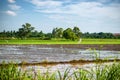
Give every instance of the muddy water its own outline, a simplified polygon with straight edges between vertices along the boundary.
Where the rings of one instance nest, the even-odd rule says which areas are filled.
[[[30,66],[22,67],[23,70],[25,70],[29,71],[34,70],[35,72],[46,73],[48,71],[50,72],[48,73],[53,73],[59,71],[63,74],[64,73],[66,69],[70,69],[70,73],[72,73],[77,70],[81,68],[84,69],[89,70],[93,68],[94,66],[95,68],[95,64],[91,63],[89,64],[74,64],[76,65],[70,64],[64,64],[50,65],[38,65]]]
[[[9,62],[10,61],[18,62],[19,63],[23,61],[30,63],[33,63],[46,61],[51,62],[51,61],[54,62],[58,62],[62,61],[62,62],[66,61],[77,60],[94,60],[95,58],[95,53],[97,53],[101,59],[107,58],[112,59],[116,58],[120,59],[120,51],[104,50],[97,50],[93,51],[95,50],[86,49],[82,50],[84,49],[69,48],[65,48],[61,47],[60,48],[56,47],[57,48],[49,47],[38,46],[32,45],[26,45],[28,46],[22,45],[0,45],[0,64],[3,61]]]
[[[63,75],[66,70],[68,69],[69,73],[68,75],[70,75],[74,73],[75,71],[79,71],[80,69],[85,70],[86,70],[95,74],[93,71],[95,71],[97,66],[99,66],[99,68],[103,68],[103,67],[112,65],[114,63],[112,62],[106,62],[108,63],[103,63],[97,64],[93,63],[83,64],[76,63],[78,64],[63,64],[49,65],[34,65],[30,66],[18,67],[22,69],[20,70],[26,71],[31,74],[31,73],[33,74],[37,73],[38,74],[42,73],[41,74],[49,73],[50,74],[56,73],[57,75],[59,70],[62,75]]]

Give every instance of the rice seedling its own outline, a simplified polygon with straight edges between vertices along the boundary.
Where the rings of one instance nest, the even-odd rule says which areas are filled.
[[[91,76],[89,71],[85,70],[80,68],[80,69],[76,71],[73,73],[74,77],[74,80],[91,80],[90,77],[91,79],[90,75]]]
[[[7,64],[4,62],[3,62],[1,67],[0,65],[0,80],[26,80],[30,79],[30,76],[28,76],[26,71],[23,72],[20,68],[19,70],[17,65],[16,65],[12,62],[11,62]]]
[[[61,73],[58,69],[59,79],[57,80],[68,80],[69,76],[70,68],[69,69],[68,67],[62,75]]]
[[[118,64],[113,63],[115,64],[111,65],[112,66],[108,68],[110,69],[108,70],[106,80],[120,80],[120,63]]]
[[[77,70],[72,72],[73,73],[70,73],[71,69],[69,68],[67,68],[64,72],[60,72],[58,69],[58,72],[56,72],[50,73],[49,70],[45,73],[44,74],[42,73],[33,71],[33,74],[29,73],[25,70],[25,71],[20,70],[22,69],[18,69],[18,66],[12,63],[7,64],[7,66],[5,63],[2,63],[1,67],[0,65],[0,80],[120,80],[120,63],[114,63],[110,65],[102,66],[101,66],[97,64],[97,68],[96,66],[95,69],[91,69],[90,71],[83,69],[81,69],[81,68]]]
[[[35,80],[56,80],[57,79],[56,72],[50,73],[48,72],[50,71],[45,71],[47,72],[43,74],[39,72],[36,77],[38,78]]]

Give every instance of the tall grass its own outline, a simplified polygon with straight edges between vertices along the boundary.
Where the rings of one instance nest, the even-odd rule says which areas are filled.
[[[0,80],[120,80],[120,63],[114,63],[110,65],[102,66],[98,65],[100,64],[95,64],[98,66],[90,70],[86,70],[82,69],[81,68],[77,70],[72,72],[73,73],[69,72],[72,70],[69,68],[68,68],[64,71],[66,72],[55,71],[57,72],[50,73],[49,70],[45,73],[44,74],[39,72],[36,72],[34,69],[30,74],[30,71],[25,71],[27,70],[23,71],[20,67],[19,69],[18,66],[13,63],[8,63],[7,66],[5,62],[4,61],[0,67]]]
[[[17,68],[19,67],[13,63],[12,62],[7,64],[6,64],[4,61],[0,67],[0,80],[30,80],[31,78],[32,77],[28,75],[26,71],[22,71],[22,70]]]

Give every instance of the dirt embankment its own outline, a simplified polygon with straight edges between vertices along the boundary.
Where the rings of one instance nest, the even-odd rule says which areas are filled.
[[[118,44],[109,44],[105,45],[95,44],[55,44],[49,45],[51,44],[46,45],[48,44],[44,45],[46,44],[40,44],[42,45],[35,45],[37,46],[44,47],[48,47],[52,48],[50,47],[55,48],[68,48],[75,49],[73,48],[80,49],[90,49],[88,48],[99,50],[113,50],[120,51],[120,45]]]
[[[120,44],[41,44],[35,45],[37,44],[33,45],[29,44],[24,45],[26,44],[22,45],[21,44],[19,45],[13,45],[16,46],[36,46],[41,47],[54,48],[65,48],[78,49],[88,49],[92,48],[90,49],[103,50],[111,50],[120,51]],[[0,45],[0,46],[4,46],[5,45]]]

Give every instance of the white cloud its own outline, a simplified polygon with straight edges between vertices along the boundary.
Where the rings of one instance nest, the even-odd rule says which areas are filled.
[[[7,5],[11,8],[10,9],[14,10],[18,10],[22,7],[15,4],[11,4],[13,5]]]
[[[120,23],[120,3],[113,3],[105,4],[101,2],[97,1],[95,2],[91,1],[93,2],[85,2],[81,1],[81,2],[78,1],[75,3],[70,0],[66,1],[58,0],[60,1],[48,0],[31,0],[31,2],[35,7],[35,11],[42,13],[46,13],[43,15],[45,15],[50,19],[54,20],[54,21],[73,22],[73,24],[77,24],[81,23],[82,26],[82,24],[88,26],[90,26],[86,24],[95,24],[96,26],[100,24],[98,23],[103,24],[118,24],[119,21]],[[107,1],[104,0],[104,2],[109,2],[109,0],[108,1],[106,0]],[[56,3],[58,4],[52,4],[52,2]]]
[[[73,20],[75,17],[69,15],[69,17],[66,15],[54,14],[55,15],[50,14],[52,15],[47,15],[48,18],[54,20],[56,22],[60,22],[70,24],[75,23],[75,21]]]
[[[39,7],[52,7],[61,6],[62,2],[61,1],[57,1],[47,0],[41,1],[43,0],[29,0],[29,2],[30,2],[36,6]]]
[[[101,17],[116,18],[120,18],[120,14],[119,16],[120,10],[119,12],[120,8],[120,3],[119,6],[112,6],[110,5],[106,6],[100,3],[96,2],[83,2],[75,5],[69,5],[68,8],[69,8],[68,11],[72,13],[74,12],[75,14],[80,16],[83,17],[83,16],[86,17],[92,17],[90,18],[94,17],[92,18],[97,17]]]
[[[11,16],[16,16],[17,14],[13,11],[8,10],[7,12],[6,10],[6,14],[10,15]]]
[[[114,19],[120,19],[120,14],[119,16],[120,12],[120,4],[117,4],[105,5],[101,3],[97,2],[80,2],[80,3],[65,5],[67,6],[61,6],[54,8],[47,8],[41,9],[40,6],[38,10],[38,7],[36,11],[44,13],[49,13],[53,14],[51,13],[56,14],[71,14],[76,15],[80,17],[84,17],[93,18],[101,17],[99,18],[104,17],[102,18],[106,17]]]
[[[15,3],[15,0],[8,0],[9,3]]]

